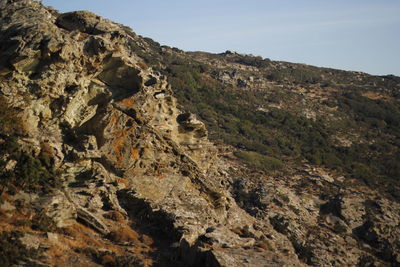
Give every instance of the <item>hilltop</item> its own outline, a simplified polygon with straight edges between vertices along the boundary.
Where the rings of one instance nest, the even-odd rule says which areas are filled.
[[[400,163],[400,76],[378,76],[271,60],[229,51],[220,54],[189,52],[161,45],[150,39],[138,35],[129,27],[110,21],[88,11],[61,13],[32,0],[14,1],[1,1],[0,21],[0,265],[9,266],[379,266],[396,266],[400,265],[399,224],[400,220],[399,189]]]

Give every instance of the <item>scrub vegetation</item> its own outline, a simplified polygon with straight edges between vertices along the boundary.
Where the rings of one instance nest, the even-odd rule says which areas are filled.
[[[284,170],[286,166],[308,162],[317,166],[321,166],[358,179],[368,185],[375,185],[384,181],[398,184],[400,175],[400,115],[399,90],[400,78],[392,75],[379,77],[356,72],[351,72],[283,62],[277,62],[249,55],[242,55],[231,52],[216,54],[197,52],[186,53],[176,48],[162,47],[157,43],[147,38],[146,54],[140,46],[134,47],[148,65],[156,69],[168,77],[178,101],[184,110],[198,114],[207,125],[210,132],[210,137],[214,142],[231,145],[238,149],[236,156],[252,167],[262,170]],[[239,80],[251,76],[261,79],[265,84],[256,85]],[[235,73],[234,64],[240,64],[244,70],[239,78]],[[227,82],[220,79],[220,73],[233,73]],[[314,110],[315,116],[311,117],[303,112],[308,109]]]

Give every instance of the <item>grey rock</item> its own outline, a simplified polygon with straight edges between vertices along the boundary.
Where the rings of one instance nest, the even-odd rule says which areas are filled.
[[[77,210],[77,218],[83,222],[83,223],[97,231],[102,234],[105,235],[109,233],[109,230],[107,226],[98,218],[90,212],[85,209],[81,207],[80,206]]]
[[[106,238],[109,233],[116,233],[120,230],[134,241],[150,238],[139,230],[146,230],[153,239],[167,237],[158,243],[167,244],[159,249],[170,256],[175,255],[187,265],[210,266],[303,266],[307,263],[317,266],[356,266],[364,254],[378,264],[398,260],[399,248],[399,205],[383,197],[377,199],[375,190],[359,189],[355,192],[336,183],[342,179],[326,171],[308,167],[292,175],[275,177],[262,173],[251,173],[236,162],[218,157],[218,150],[208,139],[206,126],[194,114],[181,112],[166,78],[143,64],[143,60],[132,47],[148,48],[144,39],[121,26],[86,11],[59,14],[35,1],[10,1],[1,11],[0,42],[4,48],[0,50],[0,91],[20,113],[27,133],[20,141],[22,147],[36,155],[44,154],[43,144],[47,144],[54,157],[55,166],[62,172],[63,189],[53,191],[44,195],[19,192],[9,200],[8,212],[13,213],[14,202],[22,203],[36,212],[43,212],[72,236],[49,234],[46,242],[55,241],[50,246],[62,246],[63,237],[78,242],[107,245],[127,256],[138,247],[114,248],[121,244]],[[248,80],[245,74],[255,66],[240,66],[233,72],[222,69],[217,78],[228,84],[240,84],[245,88],[256,88],[266,82],[255,76]],[[82,252],[77,260],[76,249],[66,241],[66,253],[74,260],[63,262],[60,266],[86,265],[98,266]],[[97,232],[75,233],[75,229],[88,230],[78,224],[83,224]],[[95,253],[106,253],[100,245],[94,249]],[[31,233],[38,241],[41,234]],[[241,56],[235,53],[226,53],[231,57]]]
[[[0,209],[4,211],[12,211],[16,209],[16,207],[7,201],[4,201],[4,202],[0,204]]]
[[[57,25],[70,31],[77,30],[85,33],[92,34],[103,34],[118,29],[118,27],[109,22],[105,21],[99,16],[88,11],[77,11],[73,12],[64,13],[58,16],[56,21]]]

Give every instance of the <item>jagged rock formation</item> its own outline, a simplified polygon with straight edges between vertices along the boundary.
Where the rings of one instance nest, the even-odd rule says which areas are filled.
[[[245,256],[253,267],[273,260],[284,262],[287,257],[298,261],[292,249],[285,256],[277,254],[269,257],[255,252],[245,253],[244,247],[253,248],[255,243],[265,237],[263,231],[253,229],[256,221],[239,208],[221,184],[222,177],[218,172],[216,150],[206,137],[207,133],[203,124],[192,115],[179,113],[170,88],[163,77],[140,64],[141,59],[129,50],[130,42],[135,42],[125,30],[118,25],[87,12],[74,12],[60,15],[34,1],[8,2],[2,10],[1,42],[2,46],[2,79],[1,92],[13,107],[19,110],[24,122],[25,137],[20,141],[25,148],[33,151],[36,156],[43,152],[44,144],[53,154],[54,163],[63,173],[62,178],[65,185],[63,191],[55,190],[49,195],[35,195],[25,204],[35,206],[55,221],[58,227],[70,227],[79,222],[96,231],[99,239],[116,235],[120,229],[129,225],[117,225],[103,217],[112,212],[118,212],[124,218],[144,217],[168,234],[170,243],[178,242],[177,259],[189,265],[208,266],[230,265]],[[49,260],[59,266],[71,264],[64,257]],[[243,237],[231,229],[246,229]],[[216,253],[218,247],[228,248]],[[57,239],[57,233],[51,237]]]
[[[361,189],[357,192],[340,187],[339,179],[303,171],[281,180],[261,175],[254,179],[247,169],[217,155],[219,150],[208,140],[206,126],[193,114],[179,111],[166,77],[148,67],[132,47],[137,46],[141,39],[127,28],[86,11],[73,12],[62,14],[35,1],[2,1],[0,32],[0,93],[22,118],[24,134],[17,140],[22,148],[36,157],[47,155],[60,173],[61,187],[41,192],[24,192],[20,187],[12,194],[6,191],[0,207],[1,232],[21,231],[26,234],[18,239],[23,246],[34,250],[42,256],[23,257],[16,262],[17,266],[102,266],[289,266],[302,266],[306,264],[321,266],[339,266],[375,263],[399,262],[399,207],[370,189]],[[10,159],[7,165],[12,171],[13,165]],[[30,226],[23,222],[33,221]]]

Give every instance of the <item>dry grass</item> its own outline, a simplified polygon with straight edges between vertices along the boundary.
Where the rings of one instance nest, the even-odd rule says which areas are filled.
[[[115,263],[115,257],[111,255],[107,254],[107,255],[102,256],[101,260],[101,264],[104,265]]]
[[[13,211],[6,211],[0,210],[0,232],[17,231],[27,232],[31,233],[35,233],[37,231],[32,230],[30,224],[30,223],[32,219],[35,214],[34,212],[23,208],[22,208],[17,209]]]
[[[53,233],[54,237],[49,238],[41,232],[33,230],[30,223],[35,214],[28,205],[27,207],[19,205],[16,210],[10,211],[0,210],[0,232],[20,231],[35,236],[41,240],[41,245],[48,247],[44,253],[46,256],[46,262],[55,266],[74,266],[71,260],[79,258],[78,264],[96,262],[103,265],[112,264],[118,256],[133,256],[142,262],[146,266],[152,266],[153,262],[151,254],[156,249],[152,248],[154,241],[150,236],[140,234],[130,227],[131,221],[126,218],[122,213],[115,211],[107,213],[104,217],[115,227],[107,239],[90,228],[78,223],[63,228],[57,233]],[[13,204],[10,196],[4,193],[3,198]],[[107,251],[110,253],[102,254],[100,251]],[[128,251],[127,244],[130,244]]]
[[[26,208],[23,208],[8,212],[0,210],[0,232],[7,231],[19,231],[37,236],[42,240],[41,244],[48,247],[45,253],[47,257],[46,262],[55,266],[72,266],[70,261],[75,258],[79,258],[81,262],[86,262],[95,261],[95,259],[90,259],[94,256],[88,250],[96,252],[104,250],[111,252],[96,260],[103,265],[112,264],[117,256],[133,256],[143,262],[144,266],[152,266],[153,260],[149,254],[155,250],[151,247],[154,242],[152,238],[146,235],[142,235],[133,230],[129,225],[130,221],[126,219],[124,215],[117,211],[109,212],[105,217],[110,220],[117,226],[111,233],[108,240],[93,230],[81,224],[77,223],[61,229],[61,233],[57,234],[55,239],[49,239],[41,232],[32,230],[29,224],[25,225],[19,222],[29,222],[35,214]],[[130,250],[126,250],[127,242],[131,245]]]
[[[139,236],[139,235],[128,226],[126,226],[124,225],[113,231],[109,234],[110,239],[115,242],[120,243],[133,243],[137,244],[140,243]]]
[[[140,68],[144,70],[149,68],[147,64],[145,62],[141,61],[140,61],[138,62],[137,63],[137,64]]]
[[[113,211],[109,212],[105,214],[104,213],[104,217],[113,221],[116,222],[120,223],[125,222],[125,216],[120,212],[116,211]]]

